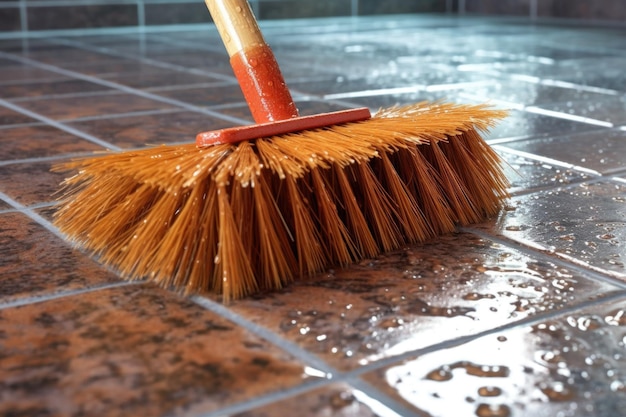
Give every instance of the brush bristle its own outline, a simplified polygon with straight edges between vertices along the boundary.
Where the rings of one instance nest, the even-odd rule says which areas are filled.
[[[127,279],[149,279],[163,286],[179,288],[187,292],[220,292],[225,300],[243,297],[260,290],[277,289],[298,277],[311,275],[332,265],[342,265],[453,231],[456,225],[478,222],[498,212],[507,196],[508,183],[503,174],[498,155],[479,136],[506,113],[481,106],[419,103],[380,111],[370,120],[229,145],[198,149],[194,144],[158,147],[79,160],[54,168],[59,171],[74,170],[78,173],[64,181],[65,194],[55,215],[55,225],[73,241],[100,257],[100,261],[115,268]]]

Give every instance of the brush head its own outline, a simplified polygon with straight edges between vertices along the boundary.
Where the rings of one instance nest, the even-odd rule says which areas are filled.
[[[158,147],[79,160],[55,168],[78,172],[64,182],[65,194],[55,215],[55,224],[77,244],[98,255],[102,262],[115,268],[127,279],[146,279],[187,292],[217,292],[225,299],[239,298],[261,290],[279,289],[295,278],[311,275],[332,265],[343,265],[455,230],[455,225],[478,222],[498,212],[507,196],[508,183],[503,174],[498,155],[479,136],[506,113],[481,106],[419,103],[380,111],[369,120],[205,148],[188,145]]]

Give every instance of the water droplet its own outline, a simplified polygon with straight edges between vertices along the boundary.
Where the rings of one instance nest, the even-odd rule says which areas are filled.
[[[498,396],[502,394],[502,390],[500,388],[491,386],[487,386],[485,387],[480,387],[478,390],[478,394],[483,397],[493,397]]]
[[[479,404],[476,410],[476,415],[480,417],[507,417],[511,415],[511,410],[507,405],[499,404]]]
[[[567,386],[561,382],[557,381],[550,384],[540,384],[540,390],[545,394],[549,401],[559,402],[564,401],[572,400],[575,396],[575,390]]]
[[[449,368],[447,367],[443,367],[437,369],[430,372],[426,375],[426,378],[435,381],[447,381],[452,379],[453,375]]]

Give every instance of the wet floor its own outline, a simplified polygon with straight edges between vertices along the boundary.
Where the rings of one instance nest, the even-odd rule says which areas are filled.
[[[49,223],[61,174],[49,172],[52,165],[96,152],[193,141],[195,133],[252,121],[215,30],[193,27],[170,31],[0,40],[0,300],[0,414],[10,416],[148,415],[223,416],[305,415],[310,416],[626,416],[626,46],[624,29],[529,25],[509,20],[421,16],[272,21],[263,26],[303,115],[366,105],[373,109],[431,99],[492,105],[510,110],[510,116],[485,136],[505,160],[512,193],[500,215],[482,224],[461,228],[455,233],[342,268],[331,269],[274,293],[262,294],[224,305],[212,296],[183,297],[145,282],[128,283],[73,246]]]

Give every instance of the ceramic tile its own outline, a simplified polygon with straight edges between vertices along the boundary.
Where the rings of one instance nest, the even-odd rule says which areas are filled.
[[[156,101],[130,94],[121,93],[108,94],[85,96],[54,98],[20,102],[20,106],[39,114],[43,115],[56,120],[63,119],[70,119],[108,114],[120,114],[137,111],[168,109],[173,108],[173,106],[162,102]]]
[[[62,161],[55,161],[29,162],[4,165],[0,165],[0,191],[6,194],[12,199],[25,206],[29,206],[34,204],[54,201],[59,196],[58,192],[62,181],[65,177],[65,174],[50,171],[53,165]]]
[[[34,31],[41,30],[76,29],[80,28],[134,26],[138,25],[138,8],[132,4],[91,4],[87,5],[81,4],[76,4],[71,7],[48,6],[34,7],[28,8],[28,30]]]
[[[501,104],[496,107],[507,109],[509,113],[507,117],[501,121],[484,136],[487,140],[506,139],[516,139],[528,137],[559,136],[571,133],[598,130],[598,126],[592,124],[557,118],[515,109],[510,107],[505,104]]]
[[[0,161],[4,161],[31,158],[46,157],[64,154],[72,154],[82,152],[92,152],[103,148],[85,140],[50,126],[40,125],[36,126],[28,126],[3,129],[1,134],[13,138],[0,148]]]
[[[53,79],[53,80],[41,82],[16,83],[5,85],[0,85],[0,96],[6,99],[33,98],[33,97],[57,95],[80,93],[99,92],[105,92],[110,90],[107,87],[86,81],[71,79]]]
[[[198,88],[196,87],[182,88],[174,90],[161,91],[158,95],[171,98],[198,106],[208,106],[220,104],[235,103],[245,102],[242,92],[238,84],[234,83],[233,84]]]
[[[122,117],[104,118],[69,123],[69,125],[87,133],[94,135],[100,139],[123,148],[128,148],[178,142],[193,142],[197,133],[205,131],[218,129],[233,126],[232,122],[224,121],[204,114],[185,111],[177,111],[175,112],[164,112],[145,115],[138,115]]]
[[[6,66],[0,66],[0,85],[31,81],[50,81],[62,79],[64,78],[55,73],[38,68],[26,65],[19,65],[14,63]]]
[[[120,281],[115,275],[103,269],[96,263],[80,252],[71,248],[68,243],[44,228],[22,213],[13,212],[0,214],[0,240],[2,244],[2,258],[0,262],[0,274],[2,278],[0,289],[0,304],[26,297],[37,297],[66,291],[87,288]]]
[[[4,107],[0,106],[0,126],[16,124],[29,123],[35,122],[35,119],[33,119],[20,113],[14,111]]]
[[[580,118],[585,118],[611,123],[616,126],[622,125],[626,124],[626,96],[609,96],[601,100],[599,99],[591,102],[581,101],[570,101],[562,103],[556,103],[537,106],[539,110],[543,109],[552,112],[562,113],[567,116],[576,116]]]
[[[576,417],[581,416],[610,417],[621,415],[626,407],[626,358],[624,354],[626,317],[623,298],[616,302],[608,303],[503,332],[491,334],[463,344],[420,356],[367,375],[366,379],[391,395],[409,404],[422,413],[440,417],[464,415],[493,416],[563,416]]]
[[[222,81],[208,75],[205,76],[178,71],[171,71],[147,68],[146,70],[142,70],[132,73],[128,73],[114,74],[106,77],[107,80],[135,88],[147,89],[152,88],[154,92],[160,87],[165,87],[170,89],[174,86],[181,85],[197,85],[197,88],[210,88],[219,86]]]
[[[299,384],[307,380],[302,364],[252,334],[172,293],[149,286],[132,285],[57,300],[0,310],[0,352],[0,415],[57,415],[72,416],[87,415],[112,416],[121,413],[135,415],[195,415]]]
[[[479,226],[484,230],[550,253],[581,265],[621,279],[626,279],[626,271],[624,255],[626,251],[626,184],[607,182],[585,183],[569,187],[548,190],[512,198],[510,202],[510,208],[501,215],[497,222]]]
[[[432,242],[364,261],[344,269],[337,269],[290,286],[283,291],[233,303],[232,309],[319,356],[338,369],[350,369],[385,358],[433,345],[464,335],[469,335],[540,313],[554,311],[577,302],[596,297],[613,289],[609,285],[584,279],[578,273],[543,259],[537,259],[470,234],[444,236]]]
[[[626,169],[626,159],[622,156],[626,154],[626,131],[603,129],[581,133],[574,133],[564,136],[555,136],[505,143],[505,147],[565,162],[604,174]]]
[[[513,195],[523,193],[527,193],[542,188],[563,186],[575,182],[580,182],[593,178],[590,174],[576,170],[572,168],[525,157],[514,153],[508,152],[506,148],[498,147],[498,152],[504,161],[503,166],[505,174],[510,183],[509,193]]]
[[[230,415],[234,417],[260,417],[305,415],[311,417],[323,417],[327,416],[342,417],[373,417],[389,415],[384,405],[378,403],[366,394],[347,385],[337,383],[326,387],[313,390],[284,400],[243,412]]]

